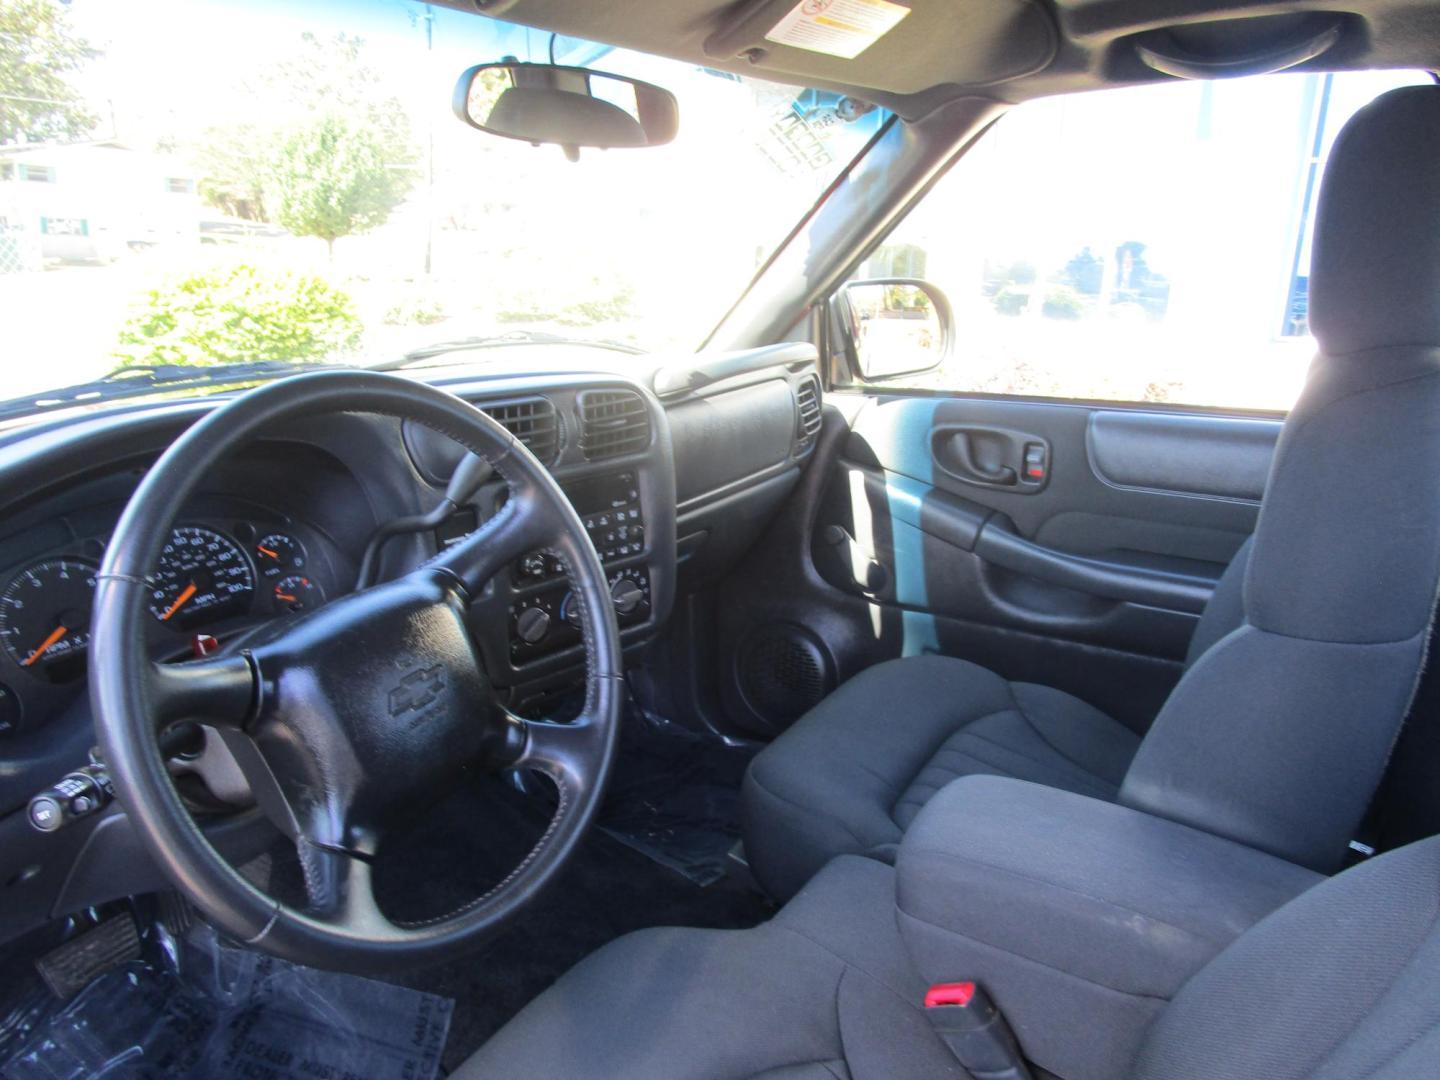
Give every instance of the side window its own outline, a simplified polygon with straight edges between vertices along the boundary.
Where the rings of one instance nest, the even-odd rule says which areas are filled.
[[[885,386],[961,392],[1285,411],[1297,396],[1315,346],[1306,326],[1309,243],[1320,173],[1337,130],[1363,105],[1394,86],[1428,81],[1418,73],[1278,75],[1211,83],[1176,83],[1039,100],[1014,108],[963,157],[861,267],[856,279],[921,278],[939,288],[952,309],[953,335],[947,358],[933,370],[876,378],[873,373],[915,367],[862,356],[862,368]],[[894,305],[862,313],[867,328],[880,329],[879,318],[907,315]],[[862,351],[887,337],[866,332]]]

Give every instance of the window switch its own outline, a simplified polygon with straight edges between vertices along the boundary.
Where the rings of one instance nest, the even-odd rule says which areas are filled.
[[[1048,474],[1048,447],[1042,443],[1027,443],[1024,450],[1023,467],[1023,481],[1032,484],[1039,484],[1044,482]]]

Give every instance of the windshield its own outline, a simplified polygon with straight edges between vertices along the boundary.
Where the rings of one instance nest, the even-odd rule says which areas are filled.
[[[430,346],[473,339],[600,342],[648,351],[695,348],[789,229],[885,120],[884,112],[830,95],[752,80],[405,0],[293,4],[270,0],[0,0],[0,333],[12,362],[0,368],[0,400],[99,379],[119,367],[334,361],[379,364],[416,351],[424,364],[481,358]],[[509,57],[536,62],[553,60],[638,77],[672,90],[680,104],[680,133],[670,145],[634,150],[584,150],[573,164],[557,146],[536,147],[468,129],[449,110],[454,81],[469,65]]]

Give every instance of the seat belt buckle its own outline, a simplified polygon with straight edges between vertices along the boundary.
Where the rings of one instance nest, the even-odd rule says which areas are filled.
[[[1033,1080],[1012,1030],[988,994],[974,981],[933,984],[924,997],[925,1013],[933,1028],[974,1080]]]

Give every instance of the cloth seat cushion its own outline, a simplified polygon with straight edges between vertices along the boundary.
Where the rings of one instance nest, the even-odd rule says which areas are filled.
[[[1396,1080],[1440,1076],[1440,836],[1375,857],[1328,880],[1257,923],[1189,981],[1150,1028],[1133,1071],[1133,1080]]]
[[[969,1075],[934,1034],[921,1009],[925,985],[906,962],[894,917],[894,870],[871,859],[841,857],[832,863],[771,921],[748,931],[654,928],[622,937],[584,960],[514,1018],[452,1076],[456,1078],[579,1077],[636,1080],[708,1080],[750,1078],[776,1080],[965,1080]]]
[[[978,665],[949,657],[923,656],[882,663],[850,679],[756,757],[746,775],[741,801],[747,853],[756,878],[775,898],[788,898],[834,855],[848,853],[891,859],[904,831],[933,794],[950,781],[967,775],[1000,775],[1114,801],[1141,736],[1074,696],[1041,685],[1011,682]]]
[[[967,1077],[915,1005],[923,996],[921,976],[907,968],[893,917],[894,870],[870,859],[840,858],[829,866],[769,923],[744,931],[648,930],[619,939],[566,974],[454,1073],[455,1078],[576,1077],[635,1080],[900,1080]],[[1398,1080],[1440,1076],[1440,844],[1440,836],[1384,855],[1315,886],[1251,927],[1187,982],[1149,1027],[1135,1062],[1119,1066],[1108,1075],[1136,1080]],[[1058,1022],[1056,1037],[1093,1038],[1092,1019]]]

